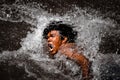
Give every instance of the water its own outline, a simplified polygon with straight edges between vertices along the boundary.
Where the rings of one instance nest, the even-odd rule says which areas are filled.
[[[54,59],[50,59],[48,56],[48,52],[46,51],[45,44],[45,40],[42,39],[42,33],[44,29],[49,22],[53,20],[57,20],[57,21],[61,20],[76,27],[72,28],[76,30],[80,33],[78,33],[78,37],[76,41],[78,45],[84,49],[83,52],[86,57],[92,62],[92,67],[93,73],[92,71],[93,76],[93,80],[110,80],[108,79],[118,80],[120,79],[119,70],[120,66],[119,64],[120,62],[118,53],[119,51],[119,45],[117,50],[111,54],[103,54],[104,50],[104,48],[101,48],[101,45],[105,46],[101,43],[106,41],[104,41],[104,39],[108,34],[113,36],[117,35],[119,37],[120,32],[119,31],[120,29],[116,27],[117,25],[114,21],[108,18],[104,19],[99,15],[100,13],[96,11],[93,10],[94,13],[90,12],[87,11],[90,11],[86,8],[87,9],[82,9],[74,5],[73,4],[71,10],[63,11],[62,15],[58,13],[54,14],[41,8],[41,4],[44,8],[43,4],[33,2],[29,3],[22,3],[18,0],[19,1],[11,5],[2,4],[0,8],[1,8],[0,15],[0,19],[4,21],[16,22],[20,22],[25,21],[25,22],[35,26],[37,27],[33,28],[31,27],[32,32],[28,32],[26,37],[22,38],[20,43],[22,47],[17,50],[11,51],[5,51],[1,52],[0,57],[0,66],[1,64],[0,70],[0,74],[2,75],[1,79],[6,80],[62,80],[78,80],[81,78],[80,67],[79,67],[73,62],[69,60],[67,60],[63,57],[58,60]],[[115,36],[115,40],[119,43],[118,38],[117,40]],[[64,6],[63,9],[67,10]]]

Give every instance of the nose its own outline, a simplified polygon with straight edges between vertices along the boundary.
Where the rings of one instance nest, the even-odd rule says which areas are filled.
[[[49,43],[51,40],[50,36],[47,40]]]

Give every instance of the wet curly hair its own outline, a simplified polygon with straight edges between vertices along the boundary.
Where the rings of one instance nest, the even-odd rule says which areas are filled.
[[[73,28],[74,26],[67,24],[66,24],[61,21],[52,21],[54,22],[50,22],[48,26],[44,29],[43,34],[43,38],[47,39],[47,36],[50,31],[55,30],[59,31],[60,35],[61,35],[61,39],[65,39],[63,38],[66,37],[68,38],[68,42],[71,43],[71,42],[75,42],[75,41],[77,37],[77,31],[74,31]]]

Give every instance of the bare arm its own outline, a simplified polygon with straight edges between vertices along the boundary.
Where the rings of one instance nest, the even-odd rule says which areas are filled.
[[[67,47],[68,48],[64,47],[61,51],[61,53],[62,53],[67,56],[67,57],[76,61],[81,67],[83,80],[91,80],[89,79],[90,77],[90,72],[89,74],[90,70],[89,72],[90,69],[89,68],[90,64],[88,59],[82,54],[79,54],[76,49],[72,50],[71,49]]]
[[[71,59],[75,60],[81,67],[83,80],[89,80],[89,76],[90,78],[89,74],[90,74],[89,71],[90,73],[89,68],[90,64],[87,58],[82,54],[77,53],[77,51],[71,51],[68,49],[63,51],[66,51],[62,53],[66,54],[65,55]]]
[[[73,53],[71,57],[73,59],[81,66],[82,72],[82,76],[84,80],[89,80],[89,61],[88,60],[83,54]]]

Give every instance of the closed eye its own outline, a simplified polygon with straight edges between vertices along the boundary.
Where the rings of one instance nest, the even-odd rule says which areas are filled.
[[[55,35],[53,34],[51,34],[50,37],[55,37]]]

